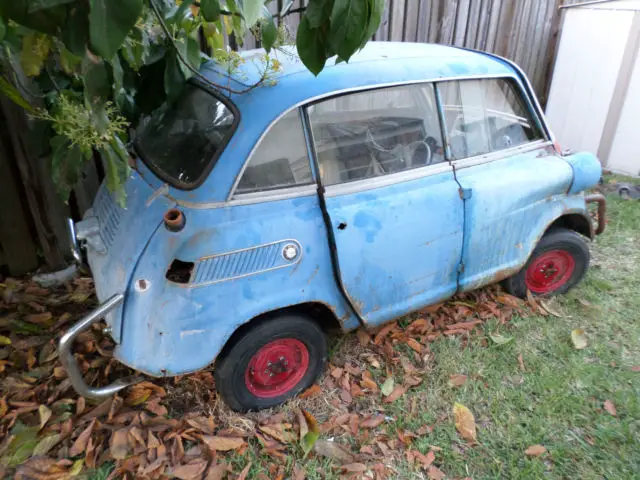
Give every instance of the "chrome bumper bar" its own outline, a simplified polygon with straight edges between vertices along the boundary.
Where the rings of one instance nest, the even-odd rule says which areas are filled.
[[[69,378],[76,392],[83,397],[95,399],[104,399],[135,383],[139,383],[141,379],[137,377],[129,377],[117,380],[112,384],[102,387],[91,387],[85,381],[81,371],[75,359],[73,352],[73,344],[75,339],[83,332],[87,330],[109,312],[121,304],[124,299],[124,294],[116,294],[84,317],[70,328],[61,338],[58,345],[58,352],[61,363],[66,370]]]
[[[606,198],[601,194],[594,194],[585,196],[585,200],[587,204],[594,203],[598,203],[598,223],[595,229],[595,235],[601,235],[605,231],[606,227],[606,215],[607,211],[606,206]]]

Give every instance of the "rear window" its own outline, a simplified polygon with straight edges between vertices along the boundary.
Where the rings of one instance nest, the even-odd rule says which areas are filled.
[[[231,109],[221,100],[207,91],[192,84],[187,84],[181,94],[174,102],[164,105],[142,119],[136,135],[136,147],[143,160],[158,176],[179,188],[193,188],[198,186],[211,169],[233,132],[236,122],[236,117]]]

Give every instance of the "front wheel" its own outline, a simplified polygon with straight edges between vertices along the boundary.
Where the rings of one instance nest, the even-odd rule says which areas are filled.
[[[552,296],[566,293],[583,279],[589,266],[590,254],[588,243],[582,236],[573,231],[565,229],[554,229],[544,235],[524,268],[518,273],[505,281],[503,285],[508,292],[518,297],[526,298],[528,289],[534,296]]]
[[[234,341],[217,361],[214,372],[217,391],[232,409],[240,412],[255,411],[272,407],[280,404],[311,386],[323,371],[327,361],[327,349],[326,336],[316,322],[304,316],[288,314],[272,318],[250,328]]]

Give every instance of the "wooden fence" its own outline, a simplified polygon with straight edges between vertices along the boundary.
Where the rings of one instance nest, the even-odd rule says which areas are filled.
[[[561,19],[560,0],[387,0],[381,25],[373,39],[383,41],[427,42],[454,45],[492,52],[516,61],[527,73],[543,103],[546,101]],[[65,216],[79,217],[89,207],[98,187],[101,176],[99,165],[88,165],[83,180],[73,193],[70,201],[66,205],[56,196],[48,172],[48,159],[39,157],[30,144],[24,116],[5,98],[0,98],[0,273],[18,275],[31,271],[40,264],[52,269],[62,268],[68,255],[68,240],[64,225]],[[295,13],[282,19],[293,36],[302,15]],[[243,49],[255,48],[256,44],[252,37],[245,40]],[[292,9],[304,7],[309,0],[295,0]],[[273,12],[280,11],[284,0],[280,0],[272,5]],[[574,3],[579,0],[566,0],[562,3]]]

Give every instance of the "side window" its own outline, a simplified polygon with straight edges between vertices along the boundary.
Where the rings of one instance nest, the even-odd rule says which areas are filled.
[[[421,84],[381,89],[351,94],[333,98],[311,106],[308,110],[321,175],[325,186],[394,173],[445,162],[441,129],[439,122],[433,84]]]
[[[526,106],[520,92],[509,79],[483,79],[446,82],[439,85],[453,159],[458,160],[522,145],[543,137]]]
[[[269,131],[262,139],[253,153],[237,187],[235,193],[247,193],[308,184],[312,183],[312,176],[302,124],[297,109],[295,109],[285,115],[273,125]]]

